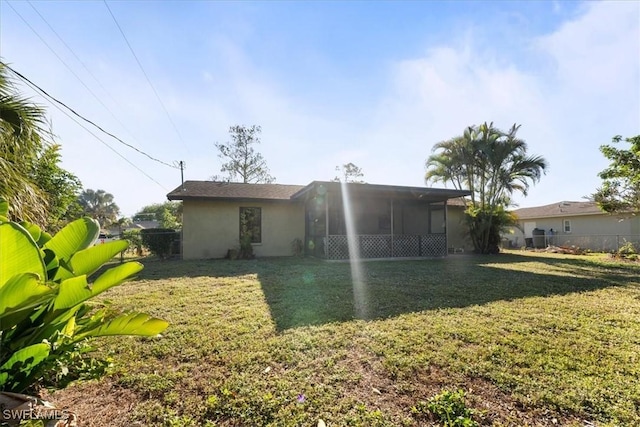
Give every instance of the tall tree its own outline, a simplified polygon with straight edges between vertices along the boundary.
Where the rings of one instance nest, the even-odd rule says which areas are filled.
[[[33,104],[19,94],[8,74],[6,67],[0,61],[0,198],[7,200],[10,206],[10,216],[16,219],[29,221],[46,227],[48,207],[44,193],[33,180],[33,171],[38,155],[45,148],[45,142],[48,132],[44,130],[45,114],[43,109]]]
[[[79,203],[82,208],[84,214],[93,218],[99,221],[102,227],[106,227],[116,222],[119,213],[119,209],[117,205],[114,201],[114,196],[100,189],[96,191],[90,189],[86,189],[79,195]]]
[[[365,183],[361,179],[364,175],[361,168],[357,166],[353,163],[350,162],[341,166],[336,166],[335,170],[340,174],[331,181],[338,182]]]
[[[253,145],[260,143],[259,135],[261,132],[261,127],[255,125],[248,127],[238,125],[230,127],[229,132],[231,136],[231,141],[226,144],[215,143],[219,151],[219,156],[224,162],[221,168],[221,172],[229,174],[227,180],[246,183],[271,183],[275,181],[274,177],[270,175],[266,162],[262,155],[254,150]]]
[[[450,183],[457,189],[465,189],[471,192],[467,205],[466,214],[472,240],[476,251],[480,253],[495,253],[499,251],[500,230],[512,220],[505,209],[512,205],[512,196],[516,191],[526,196],[531,184],[539,181],[547,166],[547,162],[543,157],[527,155],[527,144],[516,136],[520,126],[514,124],[508,132],[504,132],[485,122],[478,126],[471,126],[465,129],[463,135],[436,144],[433,148],[434,153],[427,159],[425,181]]]
[[[608,168],[599,173],[599,177],[603,180],[603,184],[592,197],[604,211],[612,213],[622,212],[631,213],[640,213],[640,135],[624,139],[631,146],[627,149],[619,149],[612,145],[602,145],[600,150],[607,159],[611,162]],[[618,135],[612,138],[613,144],[619,144],[622,140],[622,136]]]

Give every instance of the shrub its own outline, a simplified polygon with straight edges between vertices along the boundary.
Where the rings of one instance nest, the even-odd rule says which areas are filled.
[[[60,383],[70,366],[91,371],[100,371],[100,366],[82,363],[79,358],[86,350],[87,340],[92,337],[112,335],[128,335],[155,336],[169,325],[164,320],[153,318],[143,313],[118,314],[104,305],[88,301],[105,291],[122,283],[142,269],[142,265],[135,262],[127,262],[101,272],[91,284],[88,280],[101,266],[127,247],[127,242],[120,240],[92,246],[99,233],[99,224],[91,218],[83,218],[70,223],[53,237],[33,224],[12,222],[7,219],[8,204],[0,200],[0,306],[0,391],[21,392],[40,383],[45,374]]]
[[[619,248],[617,252],[618,256],[623,257],[627,257],[630,255],[637,255],[637,252],[635,247],[632,242],[627,242]]]
[[[142,256],[142,250],[143,246],[142,237],[139,229],[129,229],[131,230],[126,230],[122,232],[122,239],[126,240],[129,244],[129,249],[134,250],[136,255]]]
[[[304,244],[302,240],[298,238],[296,238],[291,242],[291,246],[292,254],[297,257],[300,257],[304,255]]]
[[[240,247],[237,254],[237,259],[254,259],[254,254],[253,247],[251,241],[251,234],[244,234],[240,239]]]
[[[143,245],[153,254],[163,259],[164,259],[171,255],[171,249],[174,241],[179,238],[179,234],[173,229],[156,228],[154,229],[144,229],[140,231]]]
[[[453,391],[444,390],[440,393],[432,397],[426,402],[422,401],[411,408],[412,412],[415,416],[420,416],[427,413],[432,415],[437,420],[441,422],[444,427],[477,427],[479,424],[471,418],[477,411],[467,408],[465,404],[465,394],[463,390]]]

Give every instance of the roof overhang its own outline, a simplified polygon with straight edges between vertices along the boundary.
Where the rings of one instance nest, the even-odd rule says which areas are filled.
[[[444,202],[450,199],[463,197],[472,194],[467,190],[461,190],[423,187],[414,187],[387,185],[351,183],[344,184],[339,182],[319,181],[314,181],[296,193],[291,196],[291,200],[307,200],[319,194],[334,193],[341,193],[343,189],[343,185],[346,185],[351,196],[359,196],[377,198],[382,198],[400,200],[409,200],[425,202]]]

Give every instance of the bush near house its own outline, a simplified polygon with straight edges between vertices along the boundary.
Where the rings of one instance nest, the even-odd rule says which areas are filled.
[[[142,244],[153,254],[162,259],[168,258],[172,253],[172,249],[174,242],[180,238],[179,233],[172,229],[160,228],[156,228],[152,229],[144,229],[139,231],[142,239]]]

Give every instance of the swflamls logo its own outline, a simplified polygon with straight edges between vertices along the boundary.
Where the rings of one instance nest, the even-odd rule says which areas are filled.
[[[37,408],[33,409],[2,409],[2,418],[6,420],[55,420],[64,419],[67,415],[66,411],[50,408]]]

